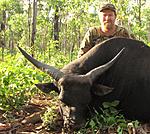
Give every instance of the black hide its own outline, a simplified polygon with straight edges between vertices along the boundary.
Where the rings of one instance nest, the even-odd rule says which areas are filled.
[[[62,79],[58,81],[58,85],[60,93],[59,95],[62,101],[69,106],[72,111],[68,111],[70,115],[66,115],[77,124],[82,122],[86,117],[84,116],[89,109],[89,108],[93,109],[93,108],[98,110],[102,102],[108,101],[119,100],[120,102],[120,107],[122,111],[127,117],[131,119],[146,120],[150,120],[150,48],[141,41],[123,38],[113,38],[98,44],[81,57],[75,60],[68,64],[60,70],[66,75]],[[122,48],[126,48],[123,53],[116,63],[97,79],[92,85],[85,79],[78,75],[83,75],[87,73],[93,69],[102,65],[114,58],[114,57]],[[109,87],[113,89],[111,93],[100,96],[94,92],[95,88],[99,84],[105,87]]]

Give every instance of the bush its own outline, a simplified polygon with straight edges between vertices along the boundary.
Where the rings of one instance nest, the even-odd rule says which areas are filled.
[[[37,90],[34,85],[36,83],[43,81],[46,76],[45,74],[41,72],[37,72],[31,65],[27,64],[23,57],[19,57],[21,56],[19,55],[15,56],[8,56],[5,58],[5,62],[1,62],[0,71],[0,81],[1,85],[0,96],[0,109],[5,111],[19,108],[21,105],[25,104],[30,97],[35,93],[37,92]]]

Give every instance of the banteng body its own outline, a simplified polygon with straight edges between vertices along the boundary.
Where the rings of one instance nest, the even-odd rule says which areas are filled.
[[[29,56],[21,49],[22,54],[36,66],[42,70],[49,73],[57,82],[58,89],[55,87],[59,93],[59,97],[61,101],[69,107],[69,112],[66,113],[64,106],[63,110],[64,114],[68,117],[65,121],[65,123],[71,122],[72,125],[85,123],[86,118],[86,114],[90,110],[95,109],[99,110],[99,108],[103,102],[107,101],[120,100],[120,107],[122,111],[127,117],[131,119],[148,120],[150,119],[150,60],[150,48],[142,42],[136,40],[121,38],[113,38],[95,46],[84,55],[70,63],[60,70],[57,69],[41,63],[37,61],[35,62],[33,58]],[[125,48],[122,52],[119,51]],[[51,69],[53,71],[47,71]],[[42,87],[41,85],[38,87]]]

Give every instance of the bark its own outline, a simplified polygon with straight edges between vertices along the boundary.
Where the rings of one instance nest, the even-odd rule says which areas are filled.
[[[32,30],[31,43],[31,49],[32,53],[31,51],[33,57],[34,55],[34,44],[36,33],[36,23],[37,19],[36,21],[37,15],[37,0],[34,0],[33,3],[33,17],[32,26]]]
[[[141,30],[141,9],[142,3],[141,5],[141,0],[139,0],[139,14],[138,19],[139,17],[139,26]],[[140,41],[140,37],[139,35],[139,39]],[[140,30],[139,31],[140,33]]]
[[[29,5],[28,10],[28,44],[31,44],[30,40],[31,42],[31,1],[29,0],[29,2],[28,7]]]
[[[9,26],[10,34],[9,47],[10,53],[13,54],[14,50],[14,35],[12,29],[11,31],[11,26]]]
[[[6,46],[5,34],[6,26],[6,12],[4,9],[2,15],[3,20],[1,24],[1,34],[2,32],[1,36],[0,40],[1,39],[0,41],[2,49],[2,59],[4,62],[4,49]]]
[[[150,42],[150,23],[149,21],[148,30],[148,35],[147,33],[148,42]]]
[[[58,6],[56,6],[54,18],[54,40],[55,40],[59,41],[59,17],[58,10]]]

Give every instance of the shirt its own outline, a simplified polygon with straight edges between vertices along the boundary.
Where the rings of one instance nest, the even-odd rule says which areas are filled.
[[[80,49],[78,53],[78,57],[80,57],[88,51],[94,46],[99,43],[110,38],[115,37],[119,37],[132,38],[134,39],[135,37],[128,32],[124,27],[119,27],[121,26],[116,25],[116,29],[114,34],[111,36],[107,36],[102,34],[100,29],[102,28],[98,27],[90,27],[88,31],[86,33],[83,40],[82,41],[81,46],[80,44]]]

